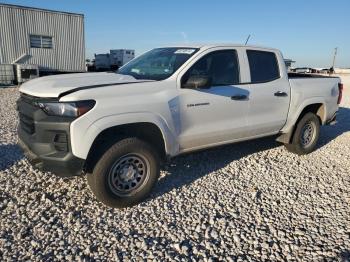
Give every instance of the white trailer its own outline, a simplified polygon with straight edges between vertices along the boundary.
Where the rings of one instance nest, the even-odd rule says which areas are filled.
[[[135,50],[129,49],[116,49],[114,50],[110,50],[110,53],[111,65],[114,65],[119,67],[122,66],[132,60],[135,56]]]
[[[107,53],[108,54],[95,54],[95,66],[96,70],[109,70],[111,66],[110,57],[111,56]]]

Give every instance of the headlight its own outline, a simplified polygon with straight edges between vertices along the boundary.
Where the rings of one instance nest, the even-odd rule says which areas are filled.
[[[85,100],[87,101],[67,102],[42,102],[38,103],[38,106],[47,114],[51,116],[77,117],[81,116],[86,113],[93,108],[96,102],[93,100]]]

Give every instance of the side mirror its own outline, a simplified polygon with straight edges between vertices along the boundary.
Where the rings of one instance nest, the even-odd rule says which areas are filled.
[[[211,86],[212,80],[211,82],[211,77],[204,75],[199,75],[197,76],[193,76],[189,77],[187,81],[182,85],[182,88],[186,88],[197,89],[195,88],[209,89]]]

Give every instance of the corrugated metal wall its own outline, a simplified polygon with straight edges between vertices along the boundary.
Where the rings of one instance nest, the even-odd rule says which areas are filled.
[[[26,53],[32,57],[25,64],[35,64],[39,65],[40,70],[74,72],[85,71],[85,54],[84,31],[84,16],[79,14],[74,14],[44,10],[27,8],[0,4],[0,63],[6,64],[11,63]],[[53,36],[53,49],[34,48],[30,48],[30,40],[29,35],[34,35]]]

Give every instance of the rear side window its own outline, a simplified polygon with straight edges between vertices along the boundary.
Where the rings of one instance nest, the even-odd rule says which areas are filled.
[[[276,54],[272,52],[252,50],[247,50],[247,54],[249,63],[251,79],[252,83],[272,81],[279,78],[280,76],[279,68],[277,59]]]

